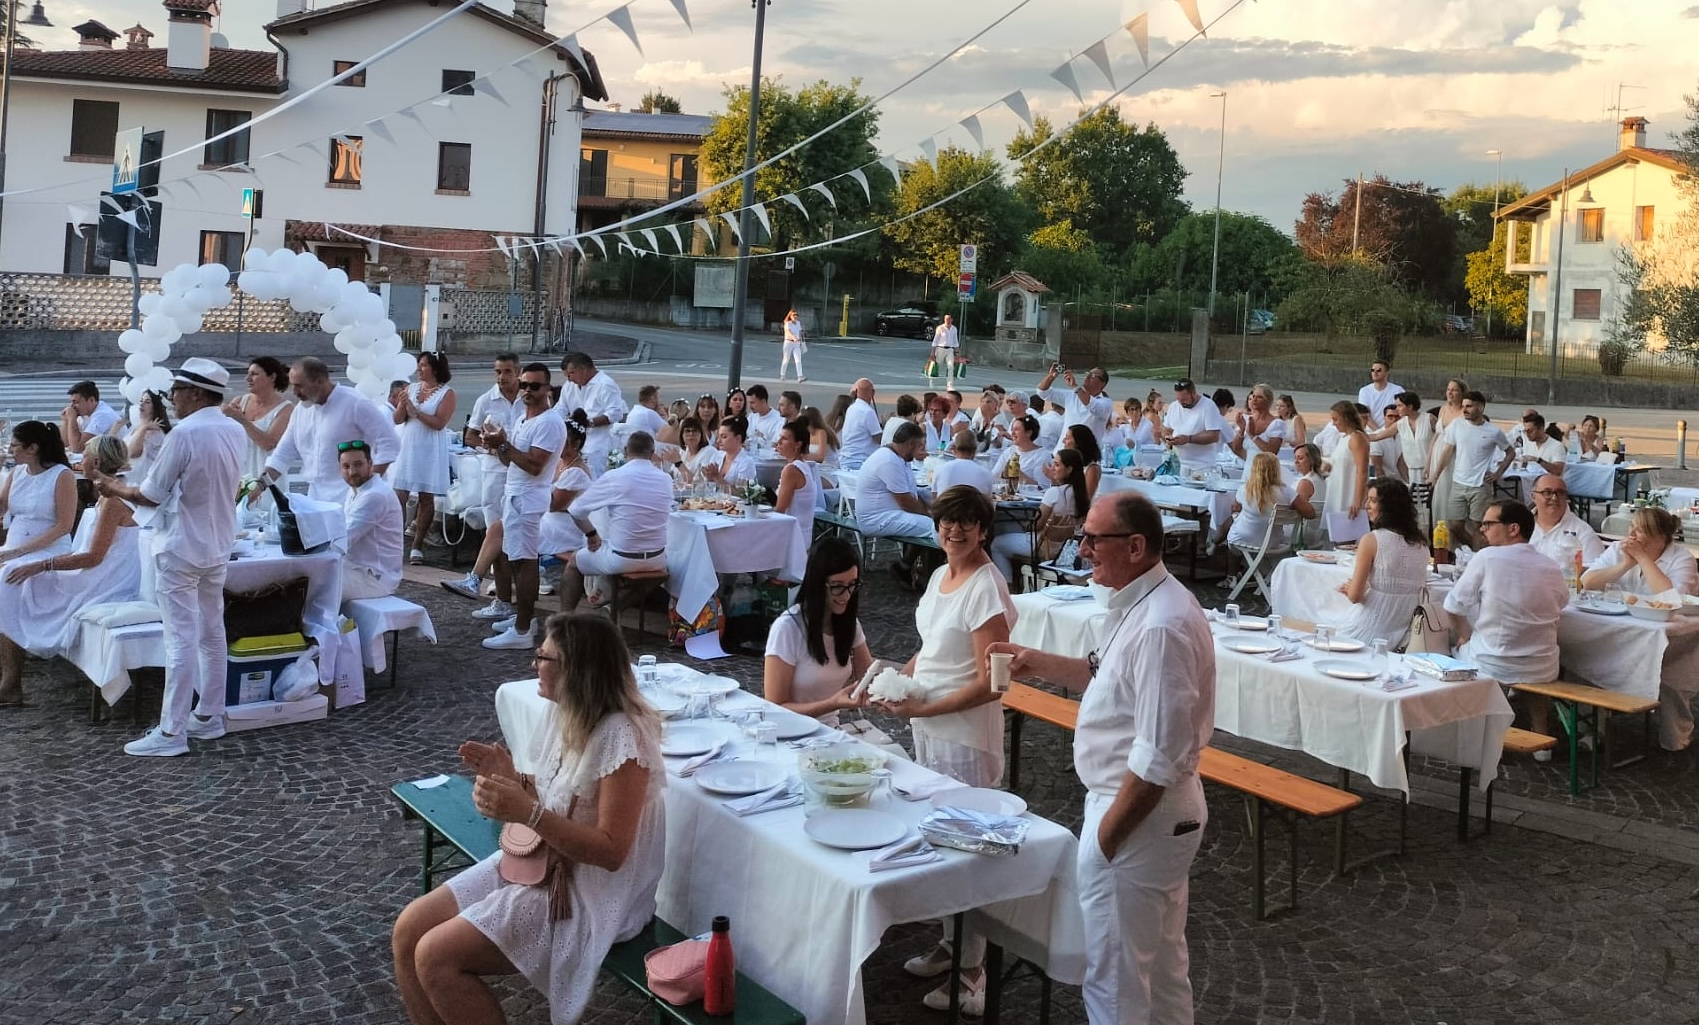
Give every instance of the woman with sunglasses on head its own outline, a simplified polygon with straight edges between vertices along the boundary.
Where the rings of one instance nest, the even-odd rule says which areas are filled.
[[[747,397],[745,391],[740,388],[733,388],[726,396],[723,417],[740,416],[747,417],[748,413]]]
[[[124,439],[127,449],[131,476],[138,480],[144,480],[151,463],[155,459],[172,427],[165,394],[155,392],[144,392],[139,400],[132,408],[132,429]]]
[[[865,701],[851,697],[851,691],[873,661],[858,619],[860,579],[859,559],[854,546],[837,537],[826,537],[813,547],[795,604],[775,620],[770,630],[765,655],[763,693],[767,700],[836,728],[840,710],[863,707]]]
[[[703,463],[702,472],[705,477],[729,489],[756,479],[757,470],[754,458],[744,447],[747,438],[748,426],[745,417],[728,415],[720,423],[718,435],[718,458],[712,458]]]

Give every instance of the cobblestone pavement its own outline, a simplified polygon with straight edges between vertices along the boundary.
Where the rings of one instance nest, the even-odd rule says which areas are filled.
[[[430,607],[442,644],[403,641],[399,687],[376,681],[369,702],[323,721],[196,742],[192,758],[134,761],[118,748],[136,733],[122,705],[116,722],[86,724],[87,685],[66,663],[31,663],[27,679],[35,706],[0,716],[0,1023],[205,1022],[402,1022],[386,946],[390,922],[416,889],[419,828],[402,822],[386,793],[394,781],[459,770],[454,748],[462,738],[498,736],[491,695],[501,681],[530,675],[523,654],[484,652],[471,604],[427,583],[407,583],[402,595]],[[1190,933],[1199,1022],[1692,1022],[1699,1012],[1699,975],[1690,966],[1699,938],[1699,868],[1695,868],[1694,766],[1665,758],[1615,772],[1578,800],[1567,797],[1561,760],[1544,766],[1515,761],[1500,782],[1500,823],[1489,836],[1459,844],[1450,807],[1456,778],[1442,766],[1415,764],[1419,802],[1409,809],[1409,852],[1336,878],[1331,869],[1331,826],[1299,824],[1299,908],[1257,924],[1249,918],[1249,835],[1236,794],[1209,787],[1211,817],[1193,876]],[[897,927],[865,968],[872,1023],[945,1021],[918,1004],[930,983],[906,977],[899,963],[932,942],[929,926]],[[1031,723],[1023,754],[1024,793],[1037,812],[1077,828],[1081,795],[1062,731]],[[915,647],[911,597],[874,572],[863,598],[867,630],[880,654],[901,657]],[[1350,821],[1354,853],[1394,841],[1397,805],[1382,794]],[[615,984],[603,982],[586,1021],[616,1025],[646,1022],[642,1006]],[[522,983],[502,986],[512,1022],[546,1023],[546,1008]],[[1009,986],[1008,1021],[1036,1022],[1038,985],[1026,978]],[[1328,780],[1327,768],[1300,757],[1221,737],[1223,744]],[[1285,844],[1277,830],[1269,841],[1270,900],[1284,900]],[[737,656],[714,666],[759,689],[760,660]],[[1076,989],[1059,986],[1054,1021],[1083,1021]],[[682,662],[651,635],[637,647]],[[1213,606],[1221,594],[1208,582],[1197,588]],[[905,740],[900,723],[879,723]]]

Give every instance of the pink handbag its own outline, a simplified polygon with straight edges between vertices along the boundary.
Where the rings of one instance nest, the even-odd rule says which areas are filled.
[[[674,1006],[682,1006],[701,1001],[705,994],[705,965],[709,943],[703,941],[687,940],[671,945],[657,948],[645,956],[647,980],[650,991]]]

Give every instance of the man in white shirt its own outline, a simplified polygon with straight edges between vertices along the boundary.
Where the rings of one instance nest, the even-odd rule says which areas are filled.
[[[768,390],[760,382],[749,386],[746,396],[749,409],[748,422],[749,440],[753,445],[759,441],[760,448],[771,449],[775,444],[786,420],[770,403]]]
[[[533,615],[539,587],[539,547],[541,518],[549,509],[552,485],[566,434],[566,422],[549,409],[550,370],[544,363],[532,362],[521,371],[520,384],[525,411],[510,431],[486,432],[485,439],[508,470],[504,496],[502,552],[495,564],[498,604],[512,604],[512,621],[496,620],[502,632],[481,642],[489,649],[527,650],[536,644]],[[473,614],[479,618],[495,619],[502,609],[497,605]]]
[[[1063,422],[1054,447],[1060,448],[1060,434],[1075,424],[1083,424],[1089,428],[1100,444],[1114,413],[1112,400],[1103,392],[1109,381],[1109,373],[1103,367],[1094,367],[1087,373],[1083,382],[1077,382],[1072,371],[1061,368],[1059,364],[1053,364],[1039,385],[1038,392],[1063,413]],[[1051,387],[1060,370],[1067,388]]]
[[[1531,410],[1524,414],[1522,422],[1522,440],[1516,445],[1518,464],[1525,474],[1536,467],[1543,473],[1562,477],[1566,468],[1567,452],[1563,445],[1547,433],[1545,417],[1537,412]]]
[[[923,423],[926,410],[922,407],[920,400],[909,394],[902,394],[896,399],[895,413],[884,422],[880,438],[880,445],[888,445],[892,442],[896,429],[904,422]]]
[[[777,410],[782,424],[790,422],[802,416],[804,406],[802,395],[798,391],[788,390],[781,393],[777,406]]]
[[[1444,608],[1454,616],[1460,643],[1456,656],[1477,665],[1484,674],[1504,684],[1552,682],[1558,678],[1559,660],[1557,624],[1571,594],[1556,563],[1527,544],[1534,530],[1534,514],[1518,501],[1505,500],[1489,503],[1480,525],[1489,546],[1477,552],[1444,602]],[[1532,731],[1547,733],[1550,700],[1540,699],[1528,702]],[[1550,760],[1550,751],[1536,753],[1537,760]]]
[[[344,601],[392,595],[402,580],[403,520],[395,493],[386,480],[374,473],[369,448],[362,439],[354,439],[340,444],[339,462],[344,480],[350,490],[343,506],[347,533],[342,568],[342,597]]]
[[[1535,524],[1529,542],[1531,547],[1554,560],[1567,575],[1574,570],[1574,553],[1578,548],[1582,555],[1582,569],[1590,565],[1604,553],[1605,546],[1591,526],[1569,508],[1566,484],[1561,476],[1547,474],[1538,478],[1533,486]]]
[[[266,475],[275,482],[292,465],[300,465],[309,485],[309,498],[340,504],[348,490],[341,475],[336,446],[342,441],[359,438],[370,444],[375,473],[383,474],[399,453],[399,440],[392,417],[384,408],[349,386],[335,384],[325,363],[311,356],[297,361],[289,371],[290,387],[298,402],[285,432],[265,464]]]
[[[487,423],[505,430],[510,429],[518,416],[522,415],[523,404],[519,396],[519,357],[512,352],[497,355],[493,364],[495,383],[475,400],[464,437],[465,444],[481,451],[478,459],[481,470],[481,504],[485,527],[484,537],[472,569],[461,579],[441,582],[441,586],[454,593],[481,601],[483,576],[489,573],[501,549],[501,516],[506,478],[506,467],[483,443],[482,428]]]
[[[630,426],[632,430],[640,430],[655,435],[667,426],[667,422],[660,410],[660,389],[656,384],[643,385],[639,391],[637,404],[632,406],[625,416],[623,422]]]
[[[1191,1023],[1193,1008],[1185,930],[1191,866],[1209,817],[1196,767],[1213,731],[1215,683],[1214,641],[1199,602],[1164,568],[1161,514],[1145,497],[1124,491],[1092,504],[1085,521],[1081,552],[1092,560],[1092,582],[1112,589],[1102,641],[1087,658],[1076,658],[998,642],[987,653],[1012,652],[1011,676],[1044,679],[1083,693],[1074,740],[1074,768],[1087,789],[1076,868],[1085,927],[1086,971],[1082,994],[1090,1025],[1120,1025],[1131,1022]]]
[[[1200,396],[1192,379],[1184,378],[1175,384],[1175,401],[1168,405],[1163,415],[1163,440],[1175,448],[1183,465],[1213,465],[1216,461],[1220,441],[1227,426],[1214,402]]]
[[[954,458],[945,462],[934,472],[931,488],[934,494],[942,494],[952,487],[963,485],[970,486],[991,497],[995,483],[989,469],[977,462],[975,458],[978,451],[978,440],[971,430],[960,430],[952,439],[950,451]]]
[[[81,453],[89,440],[110,432],[120,419],[116,410],[100,399],[99,389],[93,381],[85,380],[76,383],[67,392],[68,404],[62,410],[60,416],[60,431],[68,452]]]
[[[586,546],[566,558],[560,591],[563,612],[574,612],[588,591],[585,578],[624,574],[641,570],[664,569],[667,522],[672,510],[673,488],[671,476],[653,465],[654,440],[642,431],[627,437],[624,464],[598,479],[571,503],[567,511],[585,535]],[[607,537],[603,537],[589,517],[602,511]],[[599,594],[591,594],[592,604],[599,604]]]
[[[882,429],[875,407],[875,387],[869,379],[860,378],[851,386],[855,398],[845,412],[843,428],[840,432],[840,465],[846,469],[857,469],[878,448]]]
[[[188,754],[188,738],[215,739],[225,734],[228,647],[224,623],[224,582],[236,531],[232,505],[248,443],[242,427],[223,413],[222,406],[229,382],[229,371],[210,359],[197,357],[186,360],[175,376],[170,396],[177,421],[141,485],[129,485],[107,477],[94,478],[101,496],[114,495],[134,505],[158,507],[152,527],[157,601],[163,615],[166,645],[166,681],[160,724],[123,748],[129,755],[163,757]],[[194,715],[189,708],[192,696],[200,697]]]
[[[1492,485],[1509,465],[1515,452],[1504,432],[1486,418],[1486,398],[1480,391],[1468,391],[1462,401],[1463,415],[1452,421],[1442,436],[1444,441],[1433,472],[1435,478],[1451,467],[1452,483],[1447,509],[1434,511],[1448,520],[1454,541],[1469,543],[1479,551],[1491,542],[1473,528],[1482,520],[1491,497]]]
[[[1384,426],[1384,414],[1388,407],[1392,406],[1404,388],[1389,380],[1389,364],[1381,360],[1375,360],[1371,365],[1371,382],[1365,385],[1359,390],[1357,402],[1369,408],[1368,424],[1377,429]]]
[[[927,434],[921,425],[904,421],[898,425],[891,443],[876,450],[862,465],[858,477],[855,516],[863,538],[930,536],[935,532],[927,504],[915,484],[911,462],[923,454]],[[900,580],[912,585],[916,553],[905,544],[903,558],[892,565],[892,571]]]
[[[611,425],[622,420],[628,409],[616,381],[604,372],[598,371],[591,357],[583,352],[569,352],[562,358],[561,367],[566,380],[555,408],[562,422],[576,410],[582,409],[590,423],[590,429],[582,453],[587,469],[593,478],[605,472],[612,445]]]
[[[932,357],[937,369],[942,370],[946,385],[956,377],[956,358],[959,348],[959,333],[950,314],[944,314],[939,325],[935,329],[933,337],[933,353]]]
[[[1039,447],[1053,451],[1060,447],[1065,425],[1065,419],[1058,406],[1053,402],[1047,402],[1042,396],[1034,394],[1028,411],[1038,420],[1040,430],[1034,441]]]

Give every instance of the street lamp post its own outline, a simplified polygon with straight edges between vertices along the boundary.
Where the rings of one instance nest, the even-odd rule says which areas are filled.
[[[1496,156],[1494,201],[1492,234],[1495,239],[1498,229],[1498,215],[1500,208],[1500,200],[1502,176],[1502,149],[1492,149],[1487,151],[1487,155]],[[1497,268],[1489,279],[1489,304],[1487,310],[1487,320],[1486,335],[1490,340],[1493,310],[1496,305],[1496,280]]]
[[[17,9],[22,0],[5,0],[6,11],[4,61],[0,68],[0,223],[3,223],[6,161],[6,141],[9,124],[10,76],[18,24]],[[36,0],[29,16],[22,24],[34,27],[51,28],[52,24],[46,17],[41,0]]]
[[[1212,251],[1211,283],[1208,304],[1208,314],[1213,318],[1217,292],[1219,249],[1221,228],[1221,200],[1224,163],[1225,125],[1227,102],[1227,93],[1223,91],[1210,96],[1221,99],[1221,120],[1218,164],[1217,189],[1214,220],[1214,241]]]
[[[753,169],[756,162],[757,134],[760,103],[761,71],[765,17],[765,10],[772,0],[751,0],[756,13],[751,82],[748,107],[748,127],[741,193],[738,248],[735,276],[731,349],[728,368],[728,392],[740,387],[750,266],[750,238],[755,225],[751,208],[755,202]]]

